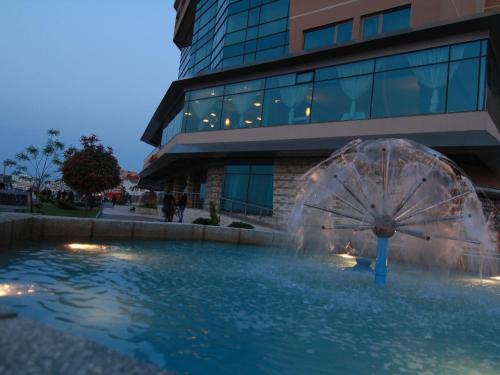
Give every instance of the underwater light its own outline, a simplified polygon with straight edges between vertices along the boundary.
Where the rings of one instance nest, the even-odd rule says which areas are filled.
[[[337,254],[341,257],[345,259],[355,259],[356,257],[349,254],[345,254],[346,253],[342,254]]]
[[[89,244],[72,243],[70,244],[66,244],[64,247],[71,250],[75,250],[94,251],[102,251],[107,249],[107,247],[103,245]]]
[[[5,296],[21,295],[34,293],[35,292],[34,287],[33,285],[29,286],[10,284],[0,284],[0,297]]]

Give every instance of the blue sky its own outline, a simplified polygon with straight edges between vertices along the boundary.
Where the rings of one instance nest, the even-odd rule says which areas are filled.
[[[113,147],[122,168],[140,171],[143,160],[152,148],[138,140],[172,80],[176,79],[179,56],[179,51],[172,41],[175,13],[172,0],[0,0],[0,161],[12,157],[30,143],[38,145],[45,140],[45,129],[54,128],[61,130],[61,138],[67,145],[78,145],[80,136],[95,133],[105,144]]]

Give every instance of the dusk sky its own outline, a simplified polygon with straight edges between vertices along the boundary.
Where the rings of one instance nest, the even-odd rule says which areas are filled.
[[[68,145],[78,145],[80,136],[95,133],[105,145],[113,148],[122,168],[140,171],[143,159],[153,148],[139,141],[142,133],[172,80],[176,79],[179,56],[179,51],[172,41],[175,16],[172,0],[0,0],[0,161],[11,158],[29,144],[39,145],[44,141],[46,128],[55,128],[61,130],[61,139]]]

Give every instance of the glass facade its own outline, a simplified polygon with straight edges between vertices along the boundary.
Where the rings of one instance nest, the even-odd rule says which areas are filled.
[[[235,212],[244,212],[252,214],[272,215],[273,201],[273,184],[274,170],[273,165],[225,165],[224,173],[223,198],[221,202],[221,209],[226,211]]]
[[[179,72],[179,78],[191,76],[207,71],[222,69],[282,57],[288,53],[288,26],[289,0],[200,0],[197,4],[193,34],[192,45],[183,49],[181,53],[181,62]]]
[[[411,7],[405,7],[387,11],[382,13],[363,17],[362,20],[362,34],[363,38],[370,38],[382,33],[395,32],[410,27],[411,21]]]
[[[332,25],[330,25],[319,28],[304,31],[304,50],[310,50],[322,48],[334,45],[340,43],[345,43],[352,40],[352,21],[350,21]]]
[[[483,111],[489,97],[498,98],[497,90],[489,84],[497,76],[492,73],[492,66],[496,66],[493,56],[488,53],[487,40],[483,40],[423,50],[320,68],[315,70],[281,75],[187,92],[183,112],[179,115],[183,118],[182,131],[188,132],[328,122],[471,111]],[[165,139],[169,139],[180,131],[178,116],[173,122],[172,131],[165,130]]]

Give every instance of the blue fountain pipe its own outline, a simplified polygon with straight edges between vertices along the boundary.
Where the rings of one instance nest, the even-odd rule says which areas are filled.
[[[377,239],[377,254],[375,268],[375,277],[374,281],[376,286],[385,286],[386,282],[387,268],[387,262],[389,237],[382,237],[378,236]]]

